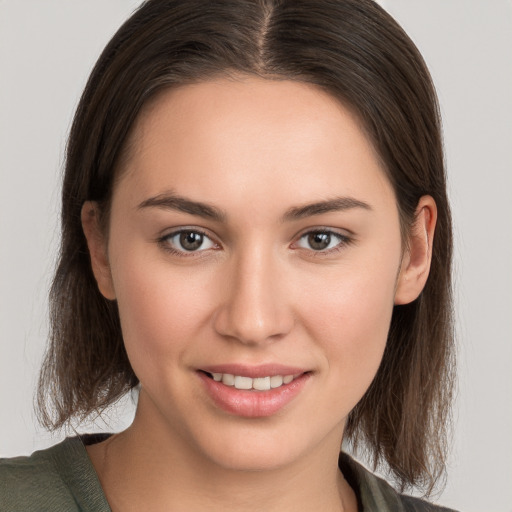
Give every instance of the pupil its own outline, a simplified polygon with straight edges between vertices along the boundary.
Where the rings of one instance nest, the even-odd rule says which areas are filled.
[[[203,235],[199,233],[193,232],[182,232],[180,235],[180,243],[183,248],[188,251],[192,251],[198,249],[202,245],[203,239]]]
[[[318,250],[322,250],[328,247],[331,241],[330,234],[326,233],[313,233],[308,236],[308,241],[312,249]]]

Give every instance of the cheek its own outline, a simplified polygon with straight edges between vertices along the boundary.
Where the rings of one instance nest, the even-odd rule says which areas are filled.
[[[205,323],[211,299],[205,293],[204,276],[190,274],[186,272],[173,272],[171,267],[164,261],[139,257],[133,250],[129,257],[122,257],[115,266],[114,285],[116,292],[124,341],[133,368],[139,378],[145,374],[147,368],[151,367],[151,372],[166,371],[166,362],[183,360],[183,354],[191,339],[195,337]]]
[[[326,374],[330,380],[330,385],[337,400],[343,400],[340,404],[346,415],[362,397],[371,383],[381,362],[387,339],[392,314],[395,282],[395,268],[391,264],[388,272],[375,272],[347,271],[330,280],[324,280],[322,287],[310,287],[309,299],[304,298],[305,307],[303,317],[310,334],[322,348],[325,359],[325,364],[329,370]],[[343,394],[339,393],[340,388],[344,390]]]
[[[302,303],[308,305],[304,309],[312,325],[316,325],[317,330],[324,333],[323,339],[329,339],[333,337],[348,341],[352,339],[359,341],[358,345],[376,337],[386,339],[394,302],[394,294],[397,268],[391,264],[384,270],[356,265],[348,266],[339,271],[335,271],[330,275],[316,277],[301,286],[302,290],[307,290],[307,294],[302,293]]]

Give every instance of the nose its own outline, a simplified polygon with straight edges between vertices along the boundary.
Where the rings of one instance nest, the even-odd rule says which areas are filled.
[[[283,337],[291,331],[294,320],[289,293],[287,297],[287,282],[279,263],[275,257],[262,251],[253,250],[231,262],[223,279],[222,287],[223,291],[221,303],[216,312],[214,320],[214,328],[222,336],[231,338],[248,345],[259,345],[275,341]]]

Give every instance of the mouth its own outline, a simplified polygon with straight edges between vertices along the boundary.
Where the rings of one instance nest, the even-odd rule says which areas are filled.
[[[304,373],[281,375],[271,375],[253,378],[248,376],[238,375],[229,373],[213,372],[208,372],[202,371],[205,375],[216,382],[219,382],[226,386],[233,387],[240,390],[268,391],[272,389],[277,389],[292,382]]]
[[[203,383],[204,389],[213,404],[229,414],[248,418],[269,417],[284,409],[300,395],[310,380],[313,372],[295,367],[287,367],[279,365],[265,365],[257,367],[249,367],[241,365],[224,365],[200,369],[197,373]]]

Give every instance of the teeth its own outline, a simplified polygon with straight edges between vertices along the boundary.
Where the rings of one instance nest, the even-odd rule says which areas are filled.
[[[270,384],[271,388],[276,388],[282,386],[283,382],[283,377],[279,375],[274,376],[270,377]]]
[[[271,388],[271,377],[264,377],[262,378],[254,378],[252,383],[252,387],[257,390],[264,391],[270,390]]]
[[[234,376],[234,384],[235,388],[243,390],[247,390],[252,389],[253,379],[249,377],[238,376]]]
[[[244,376],[236,376],[232,374],[212,373],[212,379],[225,385],[233,387],[242,390],[250,390],[252,389],[260,391],[267,391],[271,389],[279,388],[283,385],[290,383],[301,374],[293,375],[285,375],[287,376],[278,375],[255,378],[252,378]]]
[[[234,375],[230,374],[223,374],[222,377],[222,383],[229,386],[234,386],[235,382],[235,378]]]

